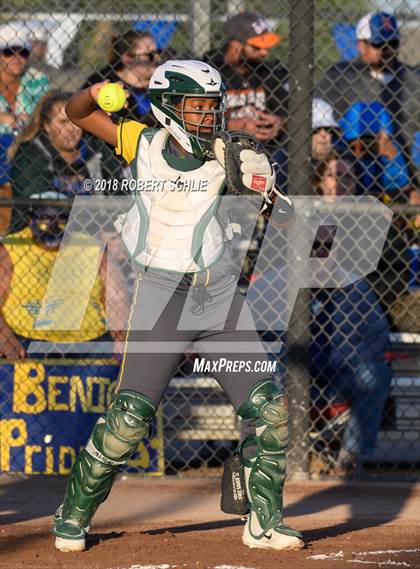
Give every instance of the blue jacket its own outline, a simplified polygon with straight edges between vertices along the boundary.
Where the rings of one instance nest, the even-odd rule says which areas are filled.
[[[364,361],[381,361],[389,346],[389,324],[377,297],[366,280],[362,279],[344,289],[319,291],[312,304],[312,309],[314,316],[311,329],[313,338],[313,343],[311,349],[312,361],[315,373],[326,375],[335,375],[343,371],[354,369]]]

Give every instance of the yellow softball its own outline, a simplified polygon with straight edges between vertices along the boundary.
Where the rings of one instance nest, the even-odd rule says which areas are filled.
[[[124,106],[126,102],[126,98],[125,93],[123,88],[120,84],[116,83],[110,83],[105,85],[99,90],[98,99],[98,104],[104,111],[109,112],[116,112],[121,110]]]

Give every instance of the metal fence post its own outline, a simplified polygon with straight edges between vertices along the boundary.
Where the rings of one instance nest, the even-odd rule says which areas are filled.
[[[289,92],[288,154],[289,190],[290,195],[306,195],[311,193],[310,176],[312,91],[313,87],[313,42],[314,8],[312,0],[289,0],[290,27]],[[310,427],[310,399],[309,395],[310,381],[308,366],[308,351],[310,340],[310,315],[309,311],[310,291],[306,289],[299,292],[287,336],[288,358],[287,381],[290,409],[290,430],[291,440],[288,466],[290,475],[301,478],[309,477],[309,448],[308,435]]]
[[[191,0],[190,4],[191,24],[192,39],[191,43],[193,56],[201,60],[202,55],[209,50],[211,46],[210,35],[211,0]]]
[[[231,18],[237,14],[246,10],[246,6],[244,0],[228,0],[227,4],[226,15],[227,13],[227,18]]]

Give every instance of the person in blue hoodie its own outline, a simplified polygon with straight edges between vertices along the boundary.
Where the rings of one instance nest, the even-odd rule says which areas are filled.
[[[385,403],[391,385],[392,375],[390,366],[383,358],[389,346],[389,325],[377,297],[367,280],[363,279],[343,289],[330,291],[325,290],[316,292],[312,305],[313,319],[311,328],[313,339],[311,350],[312,373],[316,384],[316,399],[319,406],[321,395],[326,404],[343,403],[349,404],[349,418],[345,427],[340,449],[333,471],[338,476],[351,475],[361,461],[374,453]]]
[[[386,203],[395,202],[407,203],[411,198],[412,188],[408,163],[401,147],[394,136],[395,126],[389,113],[379,101],[365,102],[360,101],[353,104],[339,121],[345,141],[351,148],[357,184],[357,194],[374,195]],[[403,233],[404,219],[396,217],[391,226],[377,270],[368,277],[389,317],[389,310],[402,294],[406,292],[408,280],[408,266],[403,254],[407,246]]]
[[[385,198],[385,201],[399,197],[403,191],[409,188],[410,182],[408,164],[400,146],[394,139],[393,134],[394,129],[390,115],[379,101],[366,102],[358,101],[349,107],[343,117],[339,121],[344,139],[348,143],[355,158],[355,171],[358,182],[357,194],[371,194]]]
[[[350,408],[349,419],[346,424],[339,453],[332,472],[339,476],[350,475],[363,459],[373,454],[379,430],[384,407],[392,379],[392,371],[383,356],[389,347],[389,324],[378,297],[368,279],[361,279],[342,289],[315,290],[311,305],[312,319],[311,371],[314,381],[312,397],[317,406],[348,403]],[[334,196],[354,194],[356,189],[351,163],[337,155],[331,154],[317,167],[313,177],[313,185],[316,193],[334,200]],[[318,256],[328,256],[334,235],[325,230],[314,246]]]
[[[342,289],[313,289],[310,307],[311,321],[310,371],[312,378],[311,394],[313,406],[322,413],[324,408],[339,403],[346,403],[349,407],[349,418],[345,426],[338,453],[334,457],[330,473],[344,477],[352,474],[363,460],[373,454],[380,427],[381,420],[392,377],[391,370],[384,357],[389,345],[390,326],[378,297],[368,279],[363,278]],[[281,385],[285,380],[287,356],[277,342],[285,340],[285,332],[281,329],[286,308],[284,295],[273,298],[272,290],[287,290],[287,268],[279,236],[271,242],[269,266],[259,265],[258,272],[252,273],[252,285],[247,292],[257,320],[259,313],[267,327],[260,332],[271,360],[278,362],[276,380]],[[356,181],[351,158],[331,151],[317,166],[312,180],[315,193],[333,200],[338,196],[354,195],[356,191]],[[318,231],[313,250],[317,257],[328,257],[335,235],[333,226],[323,226],[322,231]]]

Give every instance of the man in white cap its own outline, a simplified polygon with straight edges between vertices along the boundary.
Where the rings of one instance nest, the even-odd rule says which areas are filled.
[[[319,98],[315,98],[313,101],[312,110],[312,158],[316,160],[321,160],[326,157],[331,150],[332,150],[334,134],[337,134],[340,129],[339,125],[335,119],[332,107],[325,101]]]
[[[329,103],[319,98],[314,98],[312,105],[312,147],[311,158],[314,165],[319,161],[323,160],[332,150],[337,142],[341,129],[335,118],[333,109]],[[287,145],[285,144],[274,153],[273,157],[277,165],[276,180],[277,186],[287,193],[288,181],[288,168],[289,158]],[[342,145],[337,149],[342,151]]]
[[[394,131],[397,140],[410,158],[410,149],[420,125],[420,69],[411,67],[401,62],[398,58],[401,36],[396,16],[384,12],[368,13],[358,22],[356,32],[359,57],[352,61],[342,61],[329,68],[319,82],[316,89],[317,95],[331,104],[338,117],[342,118],[347,109],[356,102],[380,101],[392,118]]]

